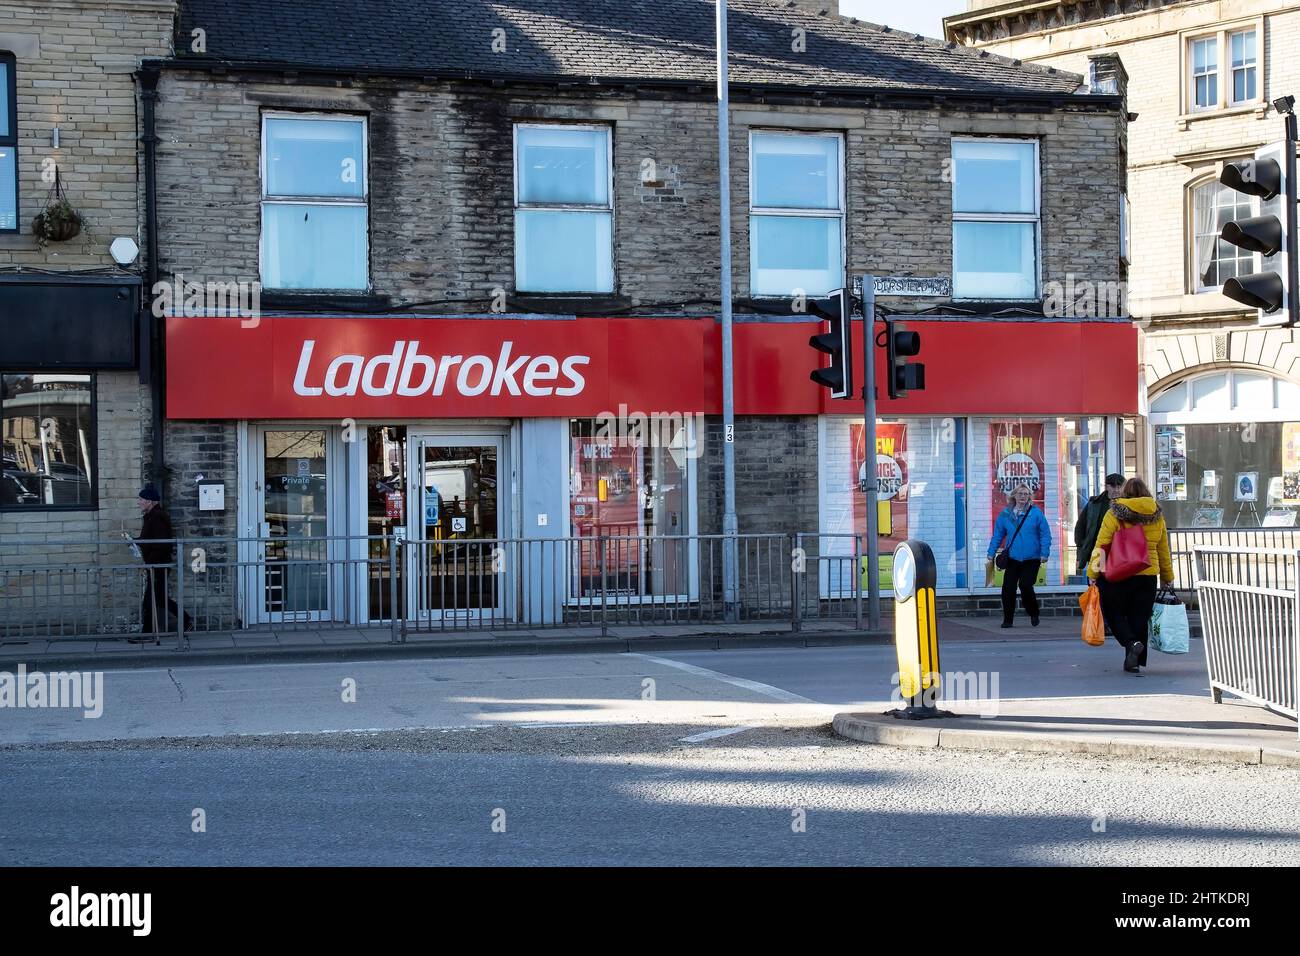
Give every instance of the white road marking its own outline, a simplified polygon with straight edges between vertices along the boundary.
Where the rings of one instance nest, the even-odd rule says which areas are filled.
[[[678,742],[695,743],[735,734],[756,728],[757,725],[740,725],[742,726],[718,728],[691,735],[680,739]]]
[[[789,703],[815,704],[815,701],[768,684],[732,676],[683,662],[647,654],[633,653],[628,656],[644,659],[660,665],[677,669],[698,676],[715,680],[777,700]]]

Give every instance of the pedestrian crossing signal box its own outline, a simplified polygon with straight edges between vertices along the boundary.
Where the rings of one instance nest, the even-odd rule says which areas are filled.
[[[898,691],[907,706],[888,712],[893,716],[906,719],[922,719],[953,716],[950,712],[939,710],[936,705],[942,680],[939,657],[938,626],[935,597],[937,566],[931,548],[922,541],[910,539],[897,546],[893,555],[892,577],[895,605],[895,638],[898,666]]]

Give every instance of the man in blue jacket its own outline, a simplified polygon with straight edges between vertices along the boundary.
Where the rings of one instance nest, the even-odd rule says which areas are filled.
[[[1013,490],[1011,503],[998,517],[988,548],[988,559],[993,560],[998,549],[1006,550],[1006,559],[1001,594],[1003,610],[1002,628],[1011,628],[1014,615],[1016,590],[1019,586],[1024,609],[1029,614],[1032,627],[1039,624],[1039,604],[1034,588],[1040,566],[1050,558],[1051,532],[1045,516],[1032,502],[1032,491],[1022,483]]]

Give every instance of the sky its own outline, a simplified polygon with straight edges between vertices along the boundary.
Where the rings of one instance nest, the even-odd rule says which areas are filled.
[[[938,38],[943,36],[942,17],[965,11],[967,7],[965,0],[840,0],[840,13],[844,15]]]

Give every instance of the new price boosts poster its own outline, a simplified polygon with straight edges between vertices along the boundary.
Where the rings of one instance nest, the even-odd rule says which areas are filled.
[[[992,487],[989,533],[992,534],[998,517],[1007,506],[1012,490],[1023,483],[1030,488],[1033,504],[1045,513],[1045,470],[1044,453],[1045,427],[1043,422],[995,421],[990,423],[990,479]],[[1002,583],[1002,572],[994,567],[992,585],[1000,587]],[[1044,564],[1039,570],[1036,585],[1045,584],[1047,571]]]
[[[906,458],[907,426],[902,423],[876,423],[875,473],[877,501],[879,563],[882,590],[892,589],[892,565],[894,548],[908,538],[908,470]],[[867,457],[865,453],[865,427],[854,423],[850,428],[852,449],[853,525],[855,533],[865,536],[867,528],[865,491],[868,478]],[[862,560],[862,588],[867,587],[866,556]]]

